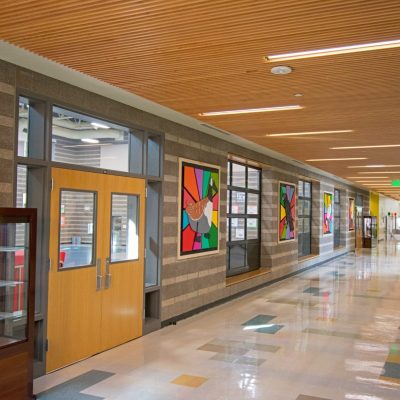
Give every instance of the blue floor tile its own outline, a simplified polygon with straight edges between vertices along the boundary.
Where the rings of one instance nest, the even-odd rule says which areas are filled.
[[[261,315],[259,315],[256,316],[242,324],[242,326],[252,326],[268,324],[272,319],[276,318],[276,316],[259,314]]]

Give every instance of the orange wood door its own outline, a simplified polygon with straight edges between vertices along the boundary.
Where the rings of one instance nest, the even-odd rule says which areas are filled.
[[[145,188],[145,180],[54,168],[52,172],[53,184],[51,195],[50,241],[50,260],[48,310],[48,328],[47,335],[49,343],[46,368],[47,373],[138,337],[142,334],[143,299]]]

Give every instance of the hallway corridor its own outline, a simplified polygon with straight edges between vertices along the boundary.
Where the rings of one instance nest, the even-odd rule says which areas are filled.
[[[117,400],[224,400],[252,399],[273,400],[341,400],[399,400],[400,393],[400,244],[390,243],[356,255],[352,253],[280,282],[182,321],[151,334],[36,380],[34,388],[40,400],[110,399]]]

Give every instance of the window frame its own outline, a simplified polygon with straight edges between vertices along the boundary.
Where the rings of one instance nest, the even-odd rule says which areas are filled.
[[[312,217],[313,209],[312,205],[313,195],[312,191],[313,187],[312,181],[305,180],[303,179],[299,179],[297,185],[298,189],[297,193],[298,207],[297,215],[298,223],[297,238],[298,236],[298,254],[299,258],[306,257],[312,254],[311,248],[312,236]],[[303,239],[304,231],[304,217],[309,217],[309,252],[305,254],[303,251],[304,249],[304,243]],[[310,202],[310,210],[309,214],[305,215],[304,212],[304,201],[306,200]],[[305,192],[304,188],[306,183],[310,183],[310,196],[304,196]],[[299,225],[300,219],[302,222],[302,229],[300,233]],[[302,190],[300,192],[299,187],[302,186]],[[301,253],[299,252],[301,248]],[[302,195],[299,194],[302,193]]]
[[[333,208],[334,216],[334,249],[340,248],[341,244],[341,225],[340,221],[341,215],[341,190],[339,189],[334,189],[334,205],[333,203],[334,209]],[[338,229],[335,229],[337,225]]]
[[[227,250],[226,258],[227,262],[226,269],[226,273],[227,277],[242,274],[260,268],[261,240],[261,208],[262,186],[262,169],[254,166],[229,159],[227,171],[228,171],[227,194],[227,216],[226,220],[227,224],[226,238]],[[244,260],[243,267],[240,267],[232,269],[230,259],[230,250],[237,246],[244,247]],[[244,220],[244,240],[232,240],[231,233],[231,220],[235,218],[242,219]],[[233,169],[232,164],[236,164],[245,167],[245,183],[244,187],[236,186],[232,186]],[[232,192],[240,192],[245,194],[244,213],[232,213]],[[258,214],[248,214],[248,194],[256,194],[258,197]],[[257,257],[259,261],[257,267],[250,267],[248,264],[248,255],[249,247],[258,246]],[[257,239],[248,239],[248,228],[247,221],[250,219],[257,219]],[[249,176],[248,172],[249,168],[258,171],[258,189],[249,188]]]

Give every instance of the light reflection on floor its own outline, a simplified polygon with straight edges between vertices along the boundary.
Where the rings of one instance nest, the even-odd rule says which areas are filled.
[[[35,381],[35,392],[40,392],[93,370],[106,371],[114,375],[84,390],[77,398],[85,398],[84,394],[112,400],[172,400],[176,399],[207,400],[265,399],[278,400],[314,399],[343,400],[400,400],[400,322],[400,246],[392,243],[377,249],[351,254],[183,321],[154,333],[39,379]],[[188,384],[172,384],[182,377],[186,377]],[[54,400],[62,399],[54,395]]]

